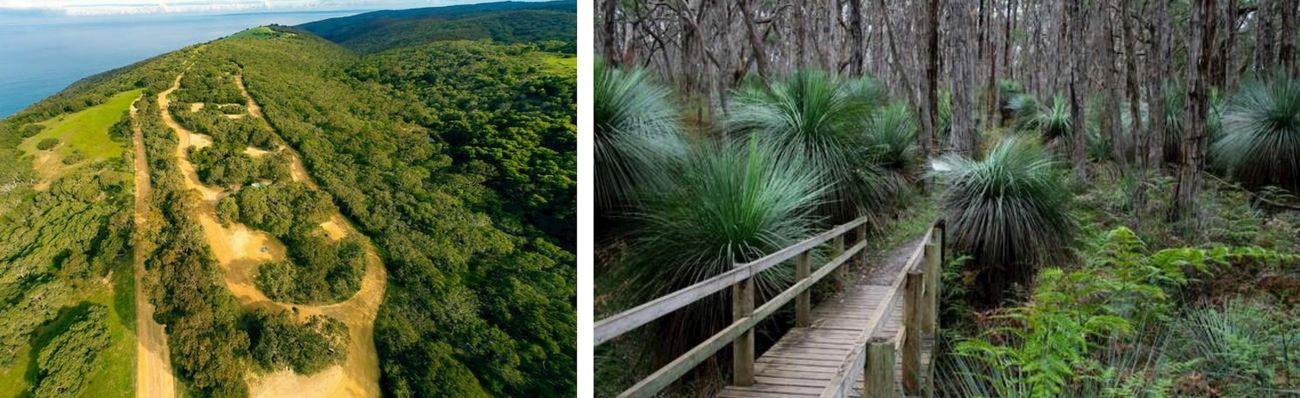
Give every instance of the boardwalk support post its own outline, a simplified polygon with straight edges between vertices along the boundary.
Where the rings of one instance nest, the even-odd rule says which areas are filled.
[[[938,318],[938,293],[941,275],[940,254],[939,246],[933,236],[930,241],[926,243],[923,262],[919,266],[924,267],[925,277],[923,316],[921,320],[921,331],[927,335],[934,336],[937,330]]]
[[[755,353],[754,342],[754,331],[750,329],[742,333],[733,343],[733,360],[734,384],[738,386],[752,386],[754,382],[754,359]],[[733,322],[737,322],[742,319],[753,316],[754,312],[754,276],[750,275],[742,281],[734,285],[732,289],[733,295]]]
[[[921,382],[922,373],[921,355],[923,343],[921,332],[922,310],[925,306],[922,293],[924,273],[919,269],[915,269],[907,273],[904,283],[903,339],[902,352],[901,380],[905,396],[912,396],[919,395],[922,389]],[[927,264],[917,264],[923,266]]]
[[[842,234],[834,237],[832,244],[832,248],[831,257],[834,258],[840,256],[845,250],[845,240]],[[847,286],[848,282],[848,275],[847,271],[848,267],[842,266],[835,270],[837,280],[841,288]]]
[[[867,237],[867,225],[863,224],[855,228],[856,234],[856,238],[857,242],[861,243],[866,241]],[[865,268],[867,263],[867,250],[862,250],[859,252],[858,259],[859,267]]]
[[[895,358],[895,344],[887,339],[878,337],[871,339],[867,346],[867,356],[865,373],[865,398],[897,398],[894,364]]]
[[[811,288],[799,294],[796,299],[796,318],[795,327],[807,327],[811,325]],[[807,279],[811,273],[810,257],[809,252],[805,251],[796,257],[796,283]]]

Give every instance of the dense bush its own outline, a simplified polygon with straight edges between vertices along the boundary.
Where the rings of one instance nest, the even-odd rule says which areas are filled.
[[[779,147],[751,139],[746,141],[709,143],[693,149],[681,167],[681,173],[667,190],[645,193],[644,209],[635,215],[636,229],[628,243],[628,252],[618,264],[619,280],[637,289],[626,292],[636,302],[645,302],[729,270],[737,263],[755,260],[811,235],[818,219],[814,212],[824,197],[823,174],[817,165],[799,153],[785,155]],[[660,363],[665,363],[729,323],[731,319],[725,297],[712,297],[665,317],[657,326],[660,343],[654,346]],[[767,272],[758,275],[755,285],[760,297],[767,297],[778,292],[791,282],[789,272]]]
[[[308,318],[304,324],[299,324],[292,320],[288,312],[283,310],[255,310],[244,315],[244,321],[249,335],[249,353],[263,370],[274,371],[289,368],[301,375],[311,375],[343,360],[347,355],[348,328],[341,321],[325,316],[315,316]]]
[[[593,183],[599,212],[607,213],[636,200],[635,195],[638,189],[664,185],[669,174],[669,166],[685,154],[686,146],[680,132],[678,112],[671,103],[668,90],[654,82],[646,70],[636,69],[625,71],[607,65],[598,60],[595,67],[593,111],[595,119],[595,147],[596,174]]]
[[[1277,77],[1270,80],[1253,80],[1247,83],[1229,100],[1223,115],[1223,134],[1213,145],[1215,160],[1221,163],[1235,179],[1256,188],[1268,185],[1275,185],[1289,190],[1294,193],[1300,193],[1300,164],[1295,160],[1300,158],[1300,78]]]
[[[859,80],[851,80],[823,71],[802,71],[769,85],[753,83],[735,92],[732,108],[727,117],[728,128],[737,133],[752,134],[779,147],[785,154],[796,154],[826,172],[820,176],[827,196],[819,212],[828,224],[840,224],[881,208],[894,193],[888,190],[888,185],[878,183],[879,166],[870,162],[864,151],[863,129],[866,118],[874,108],[883,104],[886,98],[874,81],[864,77]]]
[[[60,143],[59,139],[53,138],[45,138],[38,142],[36,148],[40,150],[48,150],[54,147]]]
[[[1171,339],[1168,343],[1175,355],[1168,355],[1160,344],[1166,344],[1162,338],[1148,338],[1148,328],[1163,336],[1172,333],[1198,333],[1202,329],[1185,327],[1186,319],[1175,321],[1174,295],[1196,278],[1202,278],[1239,263],[1254,261],[1275,262],[1297,260],[1294,256],[1253,247],[1177,248],[1152,251],[1128,229],[1121,227],[1103,235],[1088,252],[1086,263],[1075,269],[1048,268],[1041,271],[1029,302],[1001,310],[979,337],[958,340],[955,345],[956,357],[948,357],[940,364],[941,386],[949,396],[1002,396],[1006,397],[1093,396],[1106,392],[1112,396],[1138,396],[1147,392],[1169,393],[1186,368],[1208,358],[1216,365],[1227,365],[1222,357],[1176,356],[1181,345],[1212,351],[1223,348],[1215,344],[1242,344],[1238,341],[1203,343],[1218,336],[1187,340]]]
[[[575,393],[575,261],[568,249],[573,248],[576,110],[573,72],[558,73],[546,61],[556,57],[528,45],[446,42],[359,57],[354,53],[301,32],[271,40],[222,40],[205,48],[212,57],[240,60],[245,82],[280,137],[300,154],[311,175],[380,250],[389,271],[388,287],[375,324],[375,342],[381,361],[381,388],[393,396],[569,396]]]
[[[979,289],[987,304],[999,304],[1012,286],[1028,287],[1039,265],[1050,260],[1062,259],[1075,231],[1075,222],[1069,217],[1072,195],[1058,164],[1049,153],[1031,139],[1022,137],[1009,137],[996,146],[979,162],[950,154],[935,162],[935,174],[948,186],[942,197],[942,206],[947,224],[946,231],[955,250],[974,256],[970,264],[979,281]]]
[[[87,381],[85,376],[95,369],[99,353],[111,343],[107,323],[107,307],[94,305],[86,310],[85,314],[46,344],[37,357],[38,381],[34,397],[56,397],[79,396]]]

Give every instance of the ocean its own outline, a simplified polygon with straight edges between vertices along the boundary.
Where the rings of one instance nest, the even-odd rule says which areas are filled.
[[[124,66],[194,44],[226,36],[248,28],[267,24],[296,25],[317,20],[357,14],[366,11],[349,10],[345,11],[304,11],[258,12],[230,14],[163,14],[112,16],[13,15],[0,14],[0,118],[7,117],[87,76]]]

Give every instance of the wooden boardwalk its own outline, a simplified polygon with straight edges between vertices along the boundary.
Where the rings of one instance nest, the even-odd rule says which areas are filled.
[[[924,242],[916,240],[899,248],[868,276],[860,278],[855,285],[828,299],[812,310],[813,320],[811,326],[794,328],[755,361],[755,384],[746,387],[729,386],[716,396],[725,398],[766,397],[818,397],[827,392],[839,372],[852,362],[854,350],[883,304],[887,302],[897,287],[897,280],[909,257]],[[886,314],[885,323],[870,336],[888,340],[896,344],[895,380],[902,380],[903,300],[892,300],[892,306]],[[922,348],[921,362],[922,368],[928,368],[933,339],[927,337]],[[863,378],[859,377],[853,390],[844,395],[855,397],[863,396],[864,386]],[[895,396],[904,396],[901,384],[895,386]]]
[[[619,398],[654,397],[695,367],[730,345],[732,357],[732,384],[717,395],[723,397],[813,397],[836,398],[860,396],[891,398],[906,395],[931,396],[929,354],[937,323],[940,264],[943,256],[943,220],[937,220],[922,236],[895,249],[888,257],[866,268],[858,278],[842,277],[833,279],[857,281],[812,309],[811,287],[828,276],[846,274],[851,262],[871,264],[862,257],[868,243],[864,216],[752,261],[737,264],[730,270],[596,322],[593,341],[597,346],[713,295],[730,291],[733,322],[619,394]],[[795,327],[756,359],[754,328],[791,304],[795,309]],[[755,302],[755,278],[770,269],[794,265],[795,283],[760,304]],[[812,264],[815,249],[830,253],[830,259],[816,268]],[[845,248],[846,234],[856,234],[853,246]]]

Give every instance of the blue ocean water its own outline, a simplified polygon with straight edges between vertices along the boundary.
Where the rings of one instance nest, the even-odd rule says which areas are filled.
[[[317,20],[356,14],[364,11],[351,10],[347,11],[294,11],[227,14],[163,14],[120,16],[0,15],[0,118],[7,117],[87,76],[123,66],[190,45],[226,36],[247,28],[269,24],[295,25]]]

